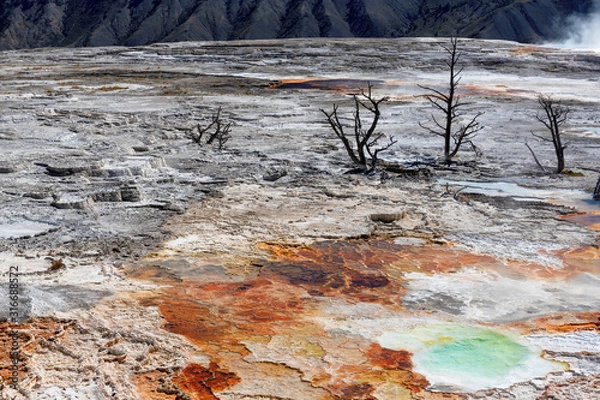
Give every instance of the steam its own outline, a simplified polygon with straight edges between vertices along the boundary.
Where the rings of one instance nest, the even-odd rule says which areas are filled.
[[[567,30],[569,33],[565,39],[556,43],[551,43],[551,45],[559,47],[590,49],[600,51],[600,1],[596,1],[594,8],[591,14],[582,16],[573,16],[566,21],[568,26]]]

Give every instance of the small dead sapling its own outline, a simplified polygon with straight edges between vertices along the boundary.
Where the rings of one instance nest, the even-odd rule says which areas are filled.
[[[389,142],[384,145],[379,145],[379,141],[385,137],[385,133],[375,131],[381,116],[380,104],[388,100],[387,96],[377,99],[373,96],[372,85],[368,84],[367,90],[361,89],[359,95],[353,95],[354,108],[352,133],[348,133],[338,114],[339,106],[335,103],[331,112],[328,112],[323,109],[319,109],[326,117],[328,122],[335,134],[342,142],[350,160],[366,173],[376,170],[379,154],[388,149],[397,142],[393,136],[389,137]],[[360,114],[364,111],[371,115],[370,122]]]
[[[230,138],[230,133],[232,122],[224,121],[221,117],[221,107],[219,107],[216,113],[211,118],[210,124],[204,127],[198,124],[196,128],[197,132],[192,129],[190,137],[194,142],[201,146],[216,143],[216,147],[220,150],[222,150],[225,144]]]
[[[549,95],[541,95],[537,98],[540,109],[535,118],[542,123],[547,128],[549,135],[543,135],[530,132],[533,136],[545,142],[552,142],[557,162],[555,173],[562,173],[565,168],[565,161],[564,150],[568,147],[563,142],[560,129],[566,122],[570,113],[570,109],[557,100],[552,99]],[[526,145],[532,154],[537,165],[544,171],[546,171],[541,164],[530,146],[526,142]]]

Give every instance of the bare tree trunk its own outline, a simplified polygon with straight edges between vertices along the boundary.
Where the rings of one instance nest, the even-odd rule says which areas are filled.
[[[536,117],[541,122],[546,126],[550,134],[550,138],[534,134],[533,135],[538,138],[548,142],[552,142],[557,160],[557,164],[556,173],[561,173],[565,168],[565,162],[564,151],[567,146],[563,145],[560,131],[560,127],[567,121],[570,112],[569,108],[564,106],[558,101],[553,100],[550,96],[540,95],[538,101],[542,110]]]
[[[559,149],[558,151],[557,149],[557,168],[556,173],[562,173],[565,168],[565,162],[563,149]]]
[[[595,200],[596,200],[600,201],[600,176],[599,178],[595,188],[593,196]]]
[[[450,145],[451,147],[452,128],[453,116],[455,103],[455,92],[457,84],[460,79],[455,72],[456,64],[460,55],[457,51],[457,38],[453,37],[451,41],[451,46],[449,47],[450,59],[447,63],[450,69],[450,76],[448,98],[446,110],[446,123],[444,135],[445,141],[444,157],[446,165],[449,165],[452,157],[450,156],[451,152]]]
[[[444,160],[445,164],[450,164],[453,158],[459,150],[462,144],[467,143],[473,144],[471,140],[484,127],[477,122],[477,118],[483,114],[482,112],[477,113],[467,124],[461,124],[457,129],[454,124],[459,122],[463,114],[461,111],[463,104],[457,92],[457,88],[460,83],[463,67],[459,67],[459,61],[462,54],[458,49],[458,41],[456,37],[452,37],[449,46],[441,46],[448,53],[449,57],[445,62],[449,69],[450,73],[449,79],[448,92],[444,93],[434,88],[420,85],[419,87],[432,93],[423,95],[432,105],[442,113],[445,119],[444,123],[440,122],[432,115],[433,129],[422,124],[419,125],[431,133],[444,137]]]

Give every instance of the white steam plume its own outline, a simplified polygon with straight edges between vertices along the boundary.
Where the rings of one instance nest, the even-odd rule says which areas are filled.
[[[573,16],[567,20],[568,27],[567,30],[569,32],[566,39],[550,44],[559,47],[590,49],[600,51],[600,1],[597,0],[592,11],[589,15],[581,16]]]

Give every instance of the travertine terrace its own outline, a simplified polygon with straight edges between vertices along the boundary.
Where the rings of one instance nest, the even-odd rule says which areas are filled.
[[[467,113],[485,112],[480,121],[487,126],[474,141],[482,154],[465,149],[451,167],[434,167],[443,143],[419,127],[433,112],[418,84],[443,89],[447,78],[439,39],[357,40],[311,40],[179,43],[130,48],[49,49],[0,52],[0,259],[2,330],[0,397],[4,399],[379,399],[590,399],[600,397],[600,293],[599,204],[591,199],[600,171],[600,53],[531,46],[499,41],[461,40],[464,67],[461,93]],[[376,96],[387,96],[380,128],[399,142],[383,156],[382,169],[368,176],[344,173],[352,168],[340,143],[330,131],[319,109],[338,105],[351,118],[351,96],[370,81]],[[535,118],[539,92],[560,99],[573,110],[564,133],[568,174],[542,174],[525,146],[528,142],[549,170],[554,164],[552,149],[530,135],[544,128]],[[219,106],[232,125],[232,138],[223,151],[191,142],[189,131],[207,123]],[[9,267],[19,267],[19,325],[9,322]],[[19,392],[9,387],[11,332],[20,332]]]

